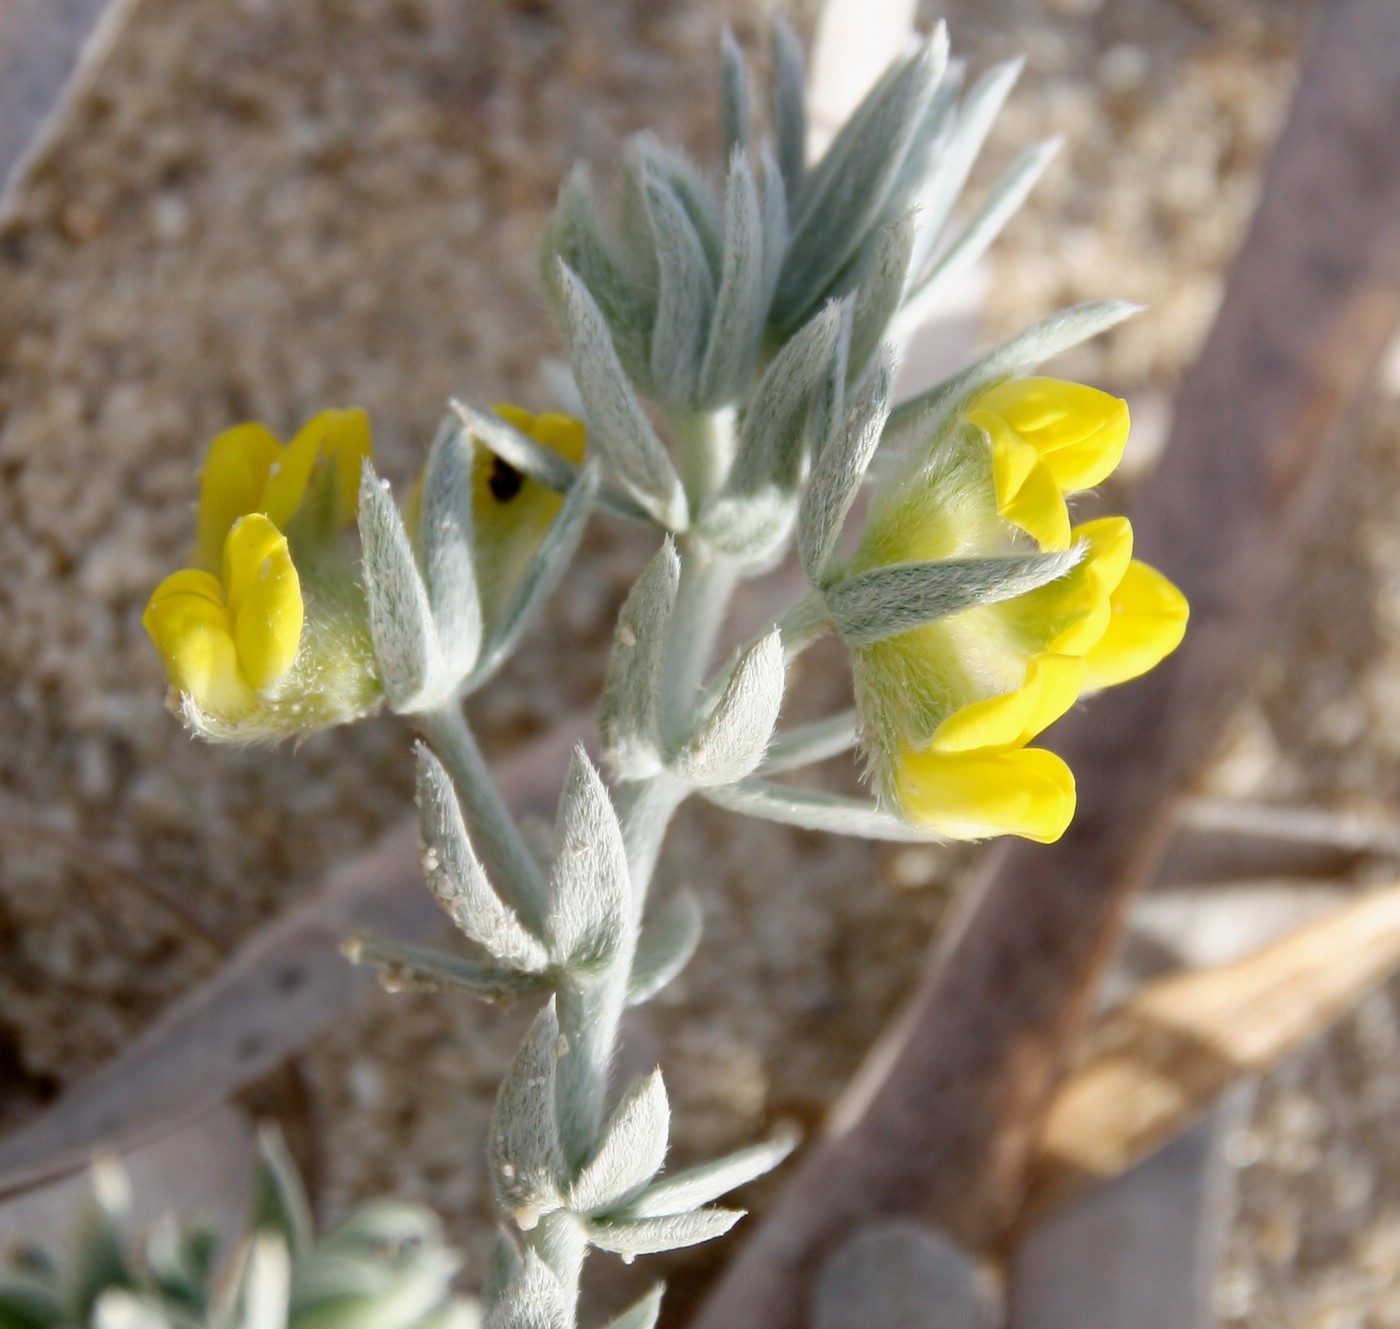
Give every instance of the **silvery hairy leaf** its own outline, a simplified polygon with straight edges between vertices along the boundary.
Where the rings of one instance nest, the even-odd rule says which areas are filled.
[[[856,289],[848,355],[852,380],[862,374],[870,363],[903,301],[917,226],[915,214],[907,213],[885,227],[879,247],[874,250],[871,265]]]
[[[809,425],[811,457],[813,461],[819,458],[845,414],[845,397],[849,368],[849,350],[852,327],[853,299],[847,298],[841,302],[841,319],[831,360],[814,396]]]
[[[439,428],[424,471],[419,524],[419,547],[429,601],[450,686],[462,681],[476,662],[481,645],[482,615],[472,545],[472,444],[455,419],[448,417]]]
[[[857,737],[857,722],[855,712],[851,710],[823,720],[800,725],[776,735],[758,772],[766,776],[813,765],[849,751],[855,745]]]
[[[564,502],[541,542],[486,645],[471,681],[478,686],[512,654],[524,633],[532,626],[544,604],[570,566],[582,537],[598,491],[598,471],[592,465],[583,467],[578,479],[565,495]]]
[[[474,854],[451,777],[434,754],[421,742],[417,747],[417,795],[423,844],[421,863],[430,890],[458,929],[507,966],[529,972],[543,971],[548,962],[547,950],[494,891]]]
[[[278,1234],[257,1234],[247,1245],[234,1284],[234,1301],[227,1322],[230,1329],[287,1329],[291,1281],[291,1259],[285,1243]]]
[[[870,230],[884,212],[906,156],[948,62],[946,31],[941,27],[913,54],[895,62],[844,126],[821,161],[808,176],[794,204],[791,239],[775,298],[774,317],[780,327],[793,327],[826,292],[831,281],[852,258]]]
[[[747,150],[750,137],[747,73],[743,53],[727,24],[722,31],[721,44],[721,101],[723,145],[726,158],[732,158],[733,152]]]
[[[707,508],[703,521],[704,538],[715,549],[738,561],[754,576],[779,562],[789,539],[796,517],[797,501],[792,491],[770,484],[757,492],[742,496],[718,495]]]
[[[965,270],[981,257],[1020,207],[1057,152],[1062,140],[1057,138],[1030,148],[1017,159],[953,243],[937,260],[909,294],[896,319],[896,336],[910,336],[932,317],[949,280]]]
[[[650,351],[650,379],[658,395],[669,402],[686,407],[694,406],[698,396],[700,372],[715,304],[715,283],[701,239],[679,197],[656,172],[648,170],[644,182],[644,194],[659,264],[658,291]]]
[[[631,896],[630,874],[621,829],[606,788],[581,747],[574,754],[560,801],[546,920],[546,930],[550,954],[556,964],[574,969],[586,969],[606,963],[615,952],[627,927]]]
[[[988,134],[1018,77],[1024,62],[1017,58],[992,68],[970,89],[915,196],[919,210],[921,230],[915,246],[913,270],[919,275],[936,245],[960,196]]]
[[[784,345],[754,390],[742,425],[740,449],[726,488],[730,495],[745,497],[768,485],[790,490],[798,482],[805,457],[805,429],[814,396],[831,366],[843,322],[843,302],[836,302],[821,310]]]
[[[902,431],[910,426],[923,435],[936,429],[978,391],[1000,380],[1037,369],[1040,364],[1102,333],[1140,311],[1141,306],[1117,299],[1082,303],[1062,310],[994,348],[980,359],[924,393],[900,403],[890,417],[889,429]]]
[[[786,667],[781,636],[776,628],[740,656],[714,708],[681,747],[669,765],[676,774],[697,787],[730,784],[750,773],[761,761],[778,718],[784,691]]]
[[[698,947],[703,924],[700,903],[693,893],[683,890],[657,908],[642,927],[632,967],[627,997],[629,1007],[642,1004],[672,981],[686,965]]]
[[[599,731],[609,763],[622,779],[640,779],[656,774],[662,766],[659,701],[669,626],[679,585],[680,561],[668,536],[632,588],[620,612],[599,706]]]
[[[295,1255],[308,1249],[311,1243],[313,1223],[311,1209],[300,1178],[280,1133],[274,1128],[259,1131],[257,1156],[249,1208],[248,1230],[275,1233],[282,1238],[291,1254]]]
[[[381,680],[389,703],[398,711],[414,709],[442,676],[442,662],[428,594],[397,507],[367,460],[362,472],[358,521],[362,545],[362,561],[371,636]]]
[[[808,788],[793,787],[751,777],[735,785],[702,791],[705,798],[717,805],[739,813],[805,829],[861,838],[902,842],[941,842],[944,837],[928,828],[906,822],[869,800],[846,797]]]
[[[587,411],[591,442],[624,488],[663,525],[675,530],[684,529],[687,514],[684,491],[670,459],[641,408],[620,363],[599,308],[584,284],[565,266],[559,268],[568,325],[571,362]]]
[[[724,1208],[708,1208],[665,1217],[629,1220],[596,1219],[588,1223],[586,1229],[590,1243],[598,1248],[614,1252],[629,1260],[634,1256],[687,1247],[722,1236],[744,1215],[744,1211]]]
[[[774,93],[773,122],[778,164],[788,197],[796,197],[804,182],[807,129],[805,111],[805,69],[801,46],[791,26],[780,17],[773,24],[773,43]]]
[[[522,1230],[533,1228],[543,1214],[560,1206],[567,1168],[560,1138],[556,1096],[556,1067],[560,1055],[559,1027],[552,997],[536,1018],[500,1086],[491,1123],[488,1152],[493,1181],[499,1203],[511,1213]]]
[[[785,1132],[770,1140],[663,1178],[645,1189],[618,1212],[617,1216],[633,1218],[663,1217],[692,1211],[769,1172],[784,1160],[797,1145],[795,1132]]]
[[[352,963],[368,965],[376,971],[383,987],[389,991],[434,991],[445,987],[464,992],[480,1000],[505,1007],[522,998],[542,994],[548,990],[548,978],[540,973],[524,972],[514,968],[476,962],[425,947],[366,936],[357,936],[342,945],[342,952]]]
[[[511,1278],[492,1300],[483,1329],[568,1329],[574,1321],[568,1312],[566,1295],[556,1275],[532,1248],[526,1247],[518,1256],[518,1266]]]
[[[664,1284],[657,1284],[629,1308],[608,1322],[604,1329],[654,1329],[659,1315],[664,1288]]]
[[[722,213],[711,186],[702,173],[686,156],[667,147],[653,134],[645,131],[633,137],[639,157],[647,172],[664,181],[683,207],[704,247],[711,273],[719,273],[723,224]]]
[[[765,144],[760,149],[763,177],[762,210],[763,252],[763,302],[765,313],[770,309],[785,256],[789,235],[787,197],[784,179],[776,160]]]
[[[659,1069],[629,1086],[603,1127],[597,1147],[578,1173],[568,1193],[567,1206],[576,1213],[589,1214],[620,1206],[631,1200],[660,1170],[669,1142],[669,1105]]]
[[[712,408],[741,397],[751,375],[767,310],[768,293],[764,278],[764,231],[758,191],[746,154],[737,149],[730,160],[726,199],[724,249],[714,315],[700,373],[699,404]]]
[[[645,377],[648,360],[649,331],[654,311],[654,287],[639,280],[617,253],[598,208],[586,167],[579,163],[562,188],[556,208],[548,224],[542,248],[542,268],[545,286],[554,304],[562,311],[565,297],[559,282],[559,262],[575,272],[597,301],[621,361],[631,375]]]
[[[1066,575],[1080,560],[1084,551],[1079,548],[1046,554],[885,565],[832,584],[825,592],[826,605],[838,631],[851,646],[864,646],[981,605],[991,604],[1021,596]]]
[[[797,541],[801,565],[810,585],[821,587],[830,561],[839,544],[842,527],[856,499],[868,467],[876,451],[888,415],[893,369],[888,353],[876,365],[858,393],[840,431],[816,461],[801,500],[797,523]]]

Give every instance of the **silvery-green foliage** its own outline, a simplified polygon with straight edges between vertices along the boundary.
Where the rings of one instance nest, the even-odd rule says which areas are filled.
[[[663,1217],[696,1209],[766,1174],[783,1161],[795,1148],[797,1141],[796,1133],[786,1132],[772,1139],[661,1179],[638,1194],[620,1209],[615,1216],[637,1219]]]
[[[734,666],[712,711],[683,743],[670,764],[673,772],[696,787],[731,784],[753,771],[761,761],[778,719],[784,690],[786,666],[781,635],[776,628],[744,652]]]
[[[556,1095],[556,1067],[561,1054],[559,1025],[552,997],[536,1018],[500,1086],[490,1128],[489,1159],[497,1198],[523,1231],[532,1229],[543,1215],[561,1206],[568,1176],[560,1135]]]
[[[836,582],[825,591],[825,601],[838,632],[852,646],[868,645],[972,608],[1022,596],[1063,576],[1079,562],[1083,550],[1077,549],[1046,554],[884,565]]]
[[[718,288],[699,373],[694,405],[712,409],[741,397],[747,386],[757,352],[770,297],[765,268],[765,225],[760,195],[746,153],[736,146],[729,160],[723,248]]]
[[[605,786],[581,747],[575,751],[560,802],[545,924],[550,956],[556,965],[576,973],[604,966],[613,957],[622,941],[630,916],[631,883],[622,831]]]
[[[822,302],[843,292],[834,286],[868,239],[890,215],[904,213],[909,200],[894,193],[909,153],[916,146],[918,131],[947,67],[947,33],[941,24],[933,36],[912,53],[896,61],[872,89],[818,163],[806,174],[799,191],[790,199],[791,239],[778,283],[772,318],[779,329],[790,330],[800,326]]]
[[[730,29],[727,25],[721,33],[721,103],[722,139],[726,157],[732,159],[734,152],[747,150],[750,137],[747,76],[744,56]]]
[[[608,1322],[603,1329],[654,1329],[659,1315],[664,1285],[657,1284],[629,1308]]]
[[[800,559],[806,578],[814,587],[824,585],[831,560],[838,548],[842,527],[855,501],[879,442],[888,416],[893,367],[887,354],[875,367],[861,387],[840,431],[814,464],[809,483],[802,494],[797,521],[797,540]]]
[[[628,1087],[603,1127],[597,1146],[578,1172],[568,1192],[568,1207],[576,1213],[596,1213],[624,1205],[641,1191],[662,1167],[669,1140],[669,1106],[659,1069]]]
[[[805,111],[805,69],[801,45],[790,25],[781,18],[775,22],[773,32],[773,62],[774,66],[773,115],[778,164],[789,195],[795,196],[804,184],[807,129]]]
[[[462,1260],[445,1244],[437,1218],[419,1206],[389,1201],[366,1205],[319,1239],[312,1230],[308,1203],[289,1158],[275,1133],[262,1133],[247,1234],[231,1261],[221,1260],[216,1239],[204,1228],[182,1229],[166,1218],[140,1240],[128,1234],[130,1199],[122,1172],[110,1161],[95,1167],[93,1193],[80,1221],[72,1251],[62,1263],[34,1249],[17,1252],[0,1270],[0,1324],[9,1329],[478,1329],[477,1306],[453,1297],[451,1286]]]
[[[980,390],[1000,380],[1034,371],[1039,365],[1106,331],[1140,311],[1141,307],[1119,299],[1083,303],[1062,310],[996,347],[976,361],[920,395],[900,403],[891,416],[887,433],[904,437],[935,435]]]
[[[586,407],[590,442],[625,490],[665,527],[683,531],[688,521],[685,494],[669,457],[642,410],[632,386],[620,362],[601,310],[586,285],[560,261],[559,280],[569,335],[570,357],[578,387]]]
[[[743,814],[805,829],[861,838],[905,842],[939,842],[943,837],[922,826],[905,821],[872,800],[847,797],[809,788],[786,785],[753,776],[736,784],[702,791],[709,802]]]
[[[544,993],[550,985],[548,975],[495,964],[477,962],[425,947],[367,936],[356,936],[342,944],[342,952],[352,963],[368,965],[375,970],[386,991],[434,991],[445,987],[464,992],[480,1000],[505,1007],[520,999]]]
[[[658,396],[667,401],[690,404],[699,396],[699,373],[714,310],[716,290],[704,242],[682,199],[657,170],[646,168],[641,187],[658,262],[658,292],[651,339],[650,379]]]
[[[599,706],[599,731],[610,766],[622,779],[638,779],[657,774],[664,764],[659,705],[668,635],[679,583],[680,561],[672,541],[667,537],[629,593],[620,612]]]
[[[451,778],[435,755],[421,742],[417,747],[417,798],[423,842],[421,864],[429,887],[457,928],[507,967],[526,972],[539,972],[549,962],[546,947],[496,894],[474,854]]]
[[[474,690],[483,685],[514,652],[525,632],[533,625],[544,605],[571,565],[594,506],[599,486],[597,467],[585,464],[565,495],[564,501],[541,541],[497,623],[493,623],[477,664],[466,681],[466,686]]]
[[[848,381],[855,381],[863,377],[903,299],[912,259],[912,249],[918,226],[916,214],[907,213],[884,227],[877,246],[872,247],[869,265],[858,286],[854,297],[848,361],[849,367]]]
[[[673,980],[687,964],[698,946],[703,923],[699,901],[692,891],[680,891],[657,909],[642,927],[633,961],[628,989],[628,1005],[643,1004]]]
[[[420,506],[418,547],[431,611],[446,677],[454,682],[465,678],[477,661],[482,639],[482,611],[476,576],[472,537],[472,443],[455,420],[448,416],[439,428],[424,471]]]
[[[443,673],[443,662],[429,599],[412,546],[395,502],[366,460],[361,480],[358,522],[362,545],[363,569],[371,635],[383,687],[390,703],[397,711],[410,712],[426,704]]]
[[[585,1229],[591,1245],[619,1254],[628,1262],[636,1256],[683,1248],[717,1238],[730,1230],[744,1215],[744,1211],[715,1207],[693,1210],[664,1217],[636,1219],[599,1218],[586,1222]]]
[[[532,1248],[516,1249],[511,1242],[515,1267],[491,1300],[483,1329],[570,1329],[572,1319],[567,1310],[567,1298],[556,1274]]]

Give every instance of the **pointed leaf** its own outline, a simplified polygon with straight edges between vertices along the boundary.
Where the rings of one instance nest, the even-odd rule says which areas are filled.
[[[764,279],[764,228],[757,188],[745,153],[736,150],[730,161],[726,200],[725,238],[720,282],[713,319],[700,376],[699,404],[712,408],[742,396],[751,376],[769,300]]]
[[[443,669],[428,595],[397,506],[367,460],[362,472],[358,521],[362,545],[362,561],[371,635],[384,692],[395,710],[411,710],[424,702]]]
[[[430,605],[444,660],[448,686],[455,686],[471,671],[481,647],[482,615],[472,544],[472,443],[451,416],[441,424],[424,472],[419,527],[419,546]]]
[[[293,1256],[309,1250],[312,1238],[312,1217],[310,1205],[299,1175],[281,1134],[275,1127],[268,1125],[259,1130],[258,1154],[250,1203],[248,1230],[252,1232],[271,1232],[281,1237]]]
[[[692,1211],[769,1172],[784,1160],[796,1146],[799,1137],[793,1132],[787,1132],[767,1141],[661,1179],[649,1187],[624,1207],[618,1215],[630,1218],[662,1217]]]
[[[559,268],[568,325],[572,368],[587,409],[591,440],[622,486],[663,525],[676,530],[684,528],[686,514],[685,497],[672,463],[648,421],[623,370],[601,314],[590,292],[572,271],[563,265]]]
[[[559,1056],[559,1029],[553,997],[536,1018],[499,1088],[489,1138],[489,1162],[498,1199],[524,1231],[533,1227],[544,1213],[559,1207],[566,1170],[560,1138],[556,1099],[556,1069]]]
[[[544,605],[569,568],[583,535],[598,492],[598,471],[588,464],[567,493],[563,504],[536,551],[470,679],[473,687],[479,687],[512,655],[524,633],[533,625]]]
[[[657,1284],[629,1308],[608,1322],[604,1329],[654,1329],[658,1319],[665,1284]]]
[[[645,131],[634,138],[639,158],[648,173],[664,181],[684,209],[704,248],[711,273],[717,274],[720,266],[723,220],[720,206],[709,183],[702,172],[684,155],[668,148],[652,133]]]
[[[821,587],[828,565],[839,544],[842,528],[858,494],[870,462],[878,446],[888,414],[893,368],[888,354],[881,359],[863,385],[838,435],[817,460],[801,501],[797,524],[797,537],[800,561],[810,585]]]
[[[750,135],[748,99],[748,84],[744,56],[730,28],[726,24],[721,35],[721,101],[724,156],[731,159],[734,151],[747,151]]]
[[[417,797],[423,843],[421,865],[429,888],[458,929],[502,962],[516,969],[537,973],[547,965],[546,949],[494,891],[472,849],[453,782],[443,765],[425,744],[417,744]]]
[[[576,748],[560,802],[546,924],[550,955],[556,964],[573,969],[588,969],[606,963],[615,952],[626,929],[631,906],[631,886],[626,850],[617,816],[602,781],[581,747]]]
[[[778,162],[788,197],[796,197],[804,182],[806,149],[805,82],[804,59],[800,44],[792,28],[785,19],[777,18],[773,26],[774,104],[773,122]]]
[[[698,946],[703,924],[702,911],[697,897],[691,891],[682,891],[658,908],[642,929],[633,963],[628,992],[628,1005],[633,1006],[642,1004],[672,981],[686,965]]]
[[[656,774],[661,768],[659,700],[667,639],[679,584],[680,562],[669,536],[633,586],[620,612],[599,707],[599,731],[610,766],[624,779],[637,779]]]
[[[465,992],[481,1000],[506,1007],[523,997],[541,994],[547,990],[548,981],[543,975],[495,965],[479,963],[433,949],[366,936],[357,936],[342,944],[341,951],[352,963],[370,965],[376,972],[385,991],[435,991],[445,986]]]
[[[567,1310],[566,1296],[557,1276],[532,1248],[526,1247],[522,1253],[519,1268],[490,1306],[483,1329],[571,1329],[573,1321]]]
[[[862,280],[855,295],[849,359],[853,378],[863,373],[884,338],[903,300],[917,227],[916,217],[910,212],[887,226],[871,267]]]
[[[659,1069],[628,1087],[603,1129],[597,1149],[579,1173],[569,1193],[568,1207],[576,1213],[594,1213],[627,1203],[659,1172],[669,1143],[669,1107]]]
[[[701,368],[714,309],[715,287],[703,242],[680,199],[657,173],[648,172],[644,183],[645,197],[659,263],[659,283],[650,354],[650,376],[658,394],[674,404],[690,407],[697,401]]]
[[[721,1208],[711,1208],[665,1217],[630,1220],[595,1220],[587,1225],[588,1238],[593,1246],[620,1254],[625,1258],[687,1247],[722,1236],[744,1215],[744,1211]]]
[[[771,153],[765,145],[760,148],[763,179],[762,207],[763,257],[763,305],[766,317],[769,311],[786,252],[789,235],[787,196],[783,174]]]
[[[695,786],[713,786],[733,783],[753,771],[761,761],[778,718],[784,692],[786,667],[781,636],[776,627],[743,655],[731,673],[714,709],[684,744],[671,763],[672,770]]]

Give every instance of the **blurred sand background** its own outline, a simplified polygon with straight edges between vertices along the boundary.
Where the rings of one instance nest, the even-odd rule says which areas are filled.
[[[264,753],[196,746],[163,710],[160,667],[138,624],[146,597],[192,539],[194,472],[207,439],[233,421],[256,417],[285,435],[322,405],[367,406],[383,471],[399,485],[413,476],[449,395],[545,405],[539,358],[559,352],[536,283],[536,244],[560,179],[582,157],[606,184],[623,135],[642,127],[713,159],[718,28],[727,18],[761,70],[770,5],[615,0],[145,0],[0,236],[0,1128],[16,1124],[118,1049],[231,947],[410,810],[406,736],[387,718]],[[1148,314],[1074,362],[1075,371],[1129,397],[1145,434],[1162,433],[1175,383],[1201,343],[1290,94],[1312,5],[1298,0],[959,0],[939,11],[974,70],[1021,51],[1029,61],[978,180],[1031,141],[1062,132],[1067,147],[996,251],[988,272],[988,336],[1003,335],[1071,301],[1114,294],[1148,304]],[[677,826],[660,881],[700,891],[708,920],[701,956],[636,1025],[628,1058],[663,1064],[675,1112],[675,1157],[683,1163],[747,1141],[781,1118],[816,1121],[897,1003],[971,854],[855,845],[688,809]],[[1242,1199],[1217,1297],[1225,1325],[1354,1329],[1400,1323],[1400,987],[1374,996],[1332,1036],[1271,1078],[1232,1150]],[[1211,783],[1222,794],[1390,817],[1400,784],[1400,417],[1391,385],[1356,420],[1363,464],[1346,477]],[[493,1218],[480,1148],[489,1104],[524,1018],[439,997],[372,995],[302,1059],[299,1143],[324,1215],[389,1189],[439,1208],[480,1269]],[[549,622],[470,712],[490,750],[505,752],[596,694],[612,617],[647,543],[600,522]],[[635,1286],[663,1272],[677,1282],[676,1311],[725,1252],[719,1246],[625,1272]],[[840,655],[814,652],[799,681],[812,705],[841,701]],[[108,863],[163,885],[213,937],[127,885]],[[810,33],[811,6],[791,14]]]

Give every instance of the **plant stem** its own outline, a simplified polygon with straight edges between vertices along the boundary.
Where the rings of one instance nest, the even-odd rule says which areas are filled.
[[[532,855],[502,797],[458,703],[452,702],[443,708],[418,715],[414,720],[423,736],[450,773],[496,886],[537,935],[542,933],[547,903],[547,879]]]

